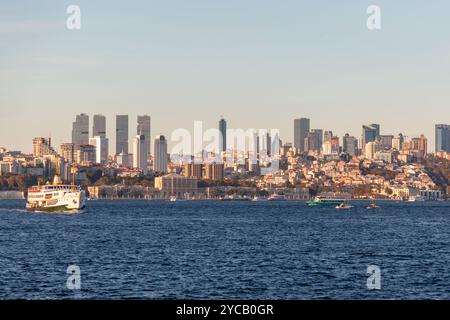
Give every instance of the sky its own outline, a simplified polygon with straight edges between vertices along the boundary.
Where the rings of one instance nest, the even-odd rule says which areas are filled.
[[[347,132],[360,138],[362,124],[381,123],[381,134],[396,134],[401,132],[410,137],[424,133],[429,139],[430,152],[434,144],[434,124],[450,122],[450,2],[446,0],[421,1],[415,0],[327,0],[226,0],[141,0],[118,1],[82,0],[0,1],[0,145],[11,150],[31,151],[33,137],[51,135],[53,144],[71,141],[71,126],[76,114],[83,113],[94,114],[107,115],[107,134],[110,139],[110,151],[115,149],[115,114],[130,114],[130,138],[134,133],[137,114],[149,114],[152,118],[152,137],[163,133],[168,139],[176,128],[193,129],[194,120],[203,121],[205,128],[217,127],[220,116],[225,116],[229,128],[280,129],[282,142],[293,142],[293,118],[306,117],[311,119],[311,128],[321,128],[342,136]],[[371,31],[366,27],[367,7],[373,3],[381,8],[381,30]],[[75,4],[81,8],[81,30],[66,29],[67,6]]]

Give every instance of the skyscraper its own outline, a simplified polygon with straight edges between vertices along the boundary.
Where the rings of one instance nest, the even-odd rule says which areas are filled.
[[[320,153],[320,152],[322,145],[321,141],[320,132],[310,130],[312,131],[308,133],[306,138],[305,139],[305,148],[308,152],[311,151],[315,152]]]
[[[125,153],[123,154],[128,154],[128,143],[129,139],[128,132],[128,115],[117,115],[116,118],[116,154]]]
[[[392,149],[392,147],[394,136],[392,135],[379,135],[378,137],[380,141],[383,145],[383,148],[386,150]]]
[[[370,124],[370,126],[376,130],[376,137],[380,136],[381,132],[380,134],[380,125],[378,124],[372,124],[374,123]]]
[[[323,129],[311,129],[311,133],[317,134],[319,139],[319,147],[318,151],[320,152],[321,146],[322,148],[323,140],[323,135],[324,137]]]
[[[392,149],[394,149],[398,151],[401,151],[403,146],[404,140],[403,134],[401,133],[399,133],[397,138],[393,138],[392,141]]]
[[[134,168],[138,168],[142,171],[144,175],[148,173],[148,166],[147,162],[148,158],[147,141],[145,136],[141,134],[142,135],[136,135],[136,136],[133,143],[133,166]]]
[[[227,149],[227,123],[225,119],[221,118],[219,122],[219,129],[221,136],[220,150],[222,151],[226,151]]]
[[[108,139],[100,136],[96,136],[94,137],[89,139],[89,145],[95,146],[95,162],[98,163],[103,163],[107,161],[108,159],[109,147],[109,143]]]
[[[364,150],[365,145],[369,142],[375,141],[376,139],[379,135],[380,130],[380,126],[378,125],[372,124],[369,126],[363,125],[362,127],[361,144],[361,148],[363,148]]]
[[[343,138],[343,152],[345,152],[349,154],[350,156],[354,156],[357,155],[358,144],[358,140],[356,137],[352,136],[350,136],[347,132]]]
[[[164,136],[160,135],[155,138],[154,145],[154,152],[153,167],[154,171],[161,172],[167,172],[168,162],[167,146],[167,142]]]
[[[77,144],[83,144],[87,145],[89,141],[89,116],[83,113],[81,114],[76,116],[76,120],[73,124],[72,129],[72,143]]]
[[[450,152],[450,125],[442,124],[436,124],[435,127],[435,152],[442,151]]]
[[[93,128],[92,137],[94,137],[98,136],[102,138],[106,138],[106,117],[103,115],[99,115],[97,114],[93,116]]]
[[[144,135],[147,146],[147,150],[148,154],[147,157],[149,157],[151,153],[151,117],[147,115],[137,116],[137,130],[136,134],[139,135]]]
[[[294,120],[294,147],[298,149],[300,153],[301,152],[305,152],[305,140],[309,131],[310,131],[310,119],[306,118],[300,118]]]
[[[371,141],[367,143],[364,148],[365,150],[365,157],[368,159],[374,159],[377,152],[382,151],[383,147],[381,142],[377,141]]]

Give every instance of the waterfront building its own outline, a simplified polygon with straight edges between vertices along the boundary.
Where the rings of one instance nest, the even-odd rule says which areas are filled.
[[[83,145],[87,145],[89,141],[89,116],[83,113],[81,114],[76,116],[76,119],[74,123],[73,121],[72,128],[72,143],[77,144]]]
[[[153,166],[153,170],[157,172],[167,172],[168,164],[167,143],[166,138],[162,135],[160,135],[155,138],[154,145],[154,153]]]
[[[95,163],[104,163],[108,161],[109,147],[109,141],[107,138],[99,136],[95,136],[95,137],[89,139],[89,145],[91,145],[95,147]]]
[[[93,124],[92,137],[97,137],[106,138],[106,116],[97,114],[93,116]]]
[[[129,150],[128,146],[129,142],[129,136],[128,131],[129,133],[128,124],[128,115],[117,115],[116,118],[116,154],[125,153],[123,154],[128,154]]]
[[[133,145],[133,167],[136,168],[140,169],[143,173],[144,175],[148,173],[148,154],[146,137],[143,135],[137,135],[134,140]]]
[[[198,191],[198,179],[195,177],[187,177],[174,173],[169,174],[155,178],[155,189],[163,193],[163,196],[167,197],[168,196],[184,197],[187,195],[191,196],[196,194]]]
[[[300,153],[307,152],[307,150],[305,150],[305,139],[310,130],[310,119],[306,118],[300,118],[294,120],[294,146]]]
[[[147,147],[148,157],[150,157],[151,153],[151,117],[147,115],[137,116],[137,130],[136,134],[139,135],[143,135],[145,138],[146,143]]]

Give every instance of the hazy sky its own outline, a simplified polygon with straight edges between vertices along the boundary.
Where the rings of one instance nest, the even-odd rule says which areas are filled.
[[[32,137],[51,135],[55,144],[70,142],[72,122],[78,112],[106,114],[110,151],[115,149],[115,114],[130,114],[130,137],[135,131],[136,116],[142,113],[152,115],[152,135],[165,134],[168,138],[175,128],[193,129],[193,120],[203,120],[206,127],[216,127],[221,114],[227,119],[230,128],[280,128],[283,141],[293,141],[293,118],[310,117],[312,127],[332,130],[340,136],[347,132],[359,137],[362,123],[380,123],[382,134],[402,132],[411,137],[423,133],[429,138],[430,148],[434,143],[434,123],[450,123],[450,0],[421,1],[409,0],[384,1],[376,0],[308,1],[292,0],[162,0],[158,1],[18,0],[0,2],[0,146],[30,152]],[[366,8],[372,4],[380,5],[382,15],[382,31],[369,31],[366,26]],[[81,30],[71,31],[66,28],[66,7],[75,3],[82,8]]]

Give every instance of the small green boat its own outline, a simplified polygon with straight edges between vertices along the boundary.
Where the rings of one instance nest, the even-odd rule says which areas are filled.
[[[333,206],[335,207],[344,203],[346,201],[343,199],[339,199],[323,197],[317,196],[319,197],[315,197],[314,200],[306,202],[307,205],[310,206]]]

